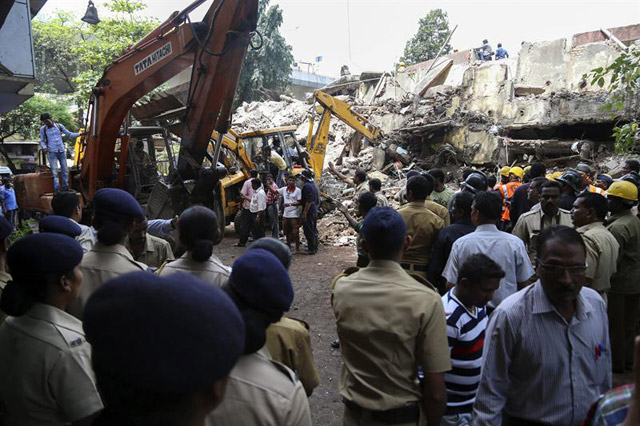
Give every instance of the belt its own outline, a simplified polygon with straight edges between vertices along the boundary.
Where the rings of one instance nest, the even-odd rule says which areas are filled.
[[[504,418],[503,425],[506,426],[550,426],[548,423],[538,422],[528,420],[516,417],[511,416],[505,413]]]
[[[365,412],[370,414],[371,420],[378,422],[390,424],[399,424],[413,422],[418,422],[420,417],[420,411],[419,406],[415,404],[383,411],[366,409],[353,402],[343,398],[343,402],[347,408],[359,415]]]
[[[401,267],[406,270],[411,270],[412,265],[413,266],[413,270],[416,271],[426,272],[428,268],[427,265],[416,264],[412,263],[400,263]]]

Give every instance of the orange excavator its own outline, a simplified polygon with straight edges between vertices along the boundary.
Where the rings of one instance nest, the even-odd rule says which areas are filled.
[[[70,186],[82,194],[85,202],[90,202],[95,192],[102,187],[124,187],[129,149],[128,114],[131,107],[142,97],[182,71],[192,66],[188,107],[182,120],[184,126],[177,168],[172,187],[184,195],[172,194],[172,199],[179,199],[176,203],[188,202],[194,187],[186,188],[183,182],[200,180],[203,176],[202,166],[213,129],[223,136],[229,129],[229,117],[244,55],[248,47],[259,48],[252,43],[255,36],[262,40],[256,30],[258,15],[258,0],[215,0],[201,22],[191,22],[189,14],[206,0],[196,0],[181,12],[175,12],[157,28],[128,49],[108,67],[92,91],[88,111],[87,137],[80,146],[80,166],[71,172]],[[16,176],[15,188],[20,209],[48,212],[53,192],[52,176],[50,170]],[[216,166],[222,144],[220,139],[211,162],[214,166],[206,175],[206,183],[200,186],[200,190],[214,189],[217,181]]]

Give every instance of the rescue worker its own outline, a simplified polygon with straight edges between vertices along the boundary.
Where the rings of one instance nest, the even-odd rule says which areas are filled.
[[[626,174],[633,173],[640,174],[640,163],[638,160],[634,159],[626,159],[622,166],[622,174]]]
[[[542,184],[539,197],[540,208],[535,207],[529,212],[522,215],[513,229],[512,233],[523,241],[527,249],[532,264],[535,264],[536,256],[537,238],[541,231],[554,225],[562,225],[572,227],[572,221],[570,212],[559,207],[561,194],[561,185],[557,182],[550,181]]]
[[[580,183],[582,181],[582,177],[578,171],[573,169],[568,169],[560,176],[554,179],[561,184],[561,196],[559,206],[562,209],[569,211],[572,207],[577,195]]]
[[[466,169],[463,173],[464,181],[460,183],[460,191],[466,191],[471,193],[475,195],[479,192],[488,190],[488,185],[486,176],[482,172],[471,169]],[[451,211],[454,200],[456,193],[450,200],[447,207],[449,211]]]
[[[188,274],[179,273],[166,277],[140,272],[123,275],[105,283],[89,298],[84,315],[84,329],[93,349],[92,363],[105,407],[94,426],[203,426],[207,415],[223,400],[229,373],[241,355],[244,345],[244,325],[240,314],[229,297],[220,290]]]
[[[356,241],[357,259],[356,267],[366,267],[370,261],[368,255],[362,248],[362,236],[361,232],[363,220],[372,208],[377,206],[377,199],[374,194],[370,192],[366,192],[358,197],[358,214],[363,219],[359,221],[349,214],[348,209],[342,204],[338,205],[337,209],[344,215],[350,226],[359,234]]]
[[[437,203],[445,207],[447,206],[450,199],[453,196],[454,192],[453,190],[445,186],[445,173],[440,169],[432,169],[427,172],[435,179],[435,185],[433,193],[431,195],[431,199]]]
[[[314,389],[319,385],[320,381],[313,357],[308,324],[301,320],[283,316],[279,321],[269,326],[266,332],[266,347],[272,359],[285,365],[295,372],[302,383],[307,396],[311,395]],[[291,263],[291,253],[286,244],[276,238],[260,238],[250,246],[248,250],[263,249],[277,257],[287,271]]]
[[[511,202],[509,212],[510,219],[512,226],[515,225],[522,214],[530,211],[533,205],[537,204],[537,201],[533,203],[529,201],[528,192],[533,180],[539,177],[544,177],[546,170],[543,163],[533,163],[529,168],[528,172],[525,172],[525,176],[528,176],[528,181],[517,188],[511,198]]]
[[[602,225],[608,213],[608,204],[606,198],[598,193],[584,192],[578,196],[571,211],[572,220],[577,231],[581,234],[586,246],[586,259],[587,269],[585,273],[586,285],[595,290],[602,296],[604,301],[607,302],[607,293],[610,288],[610,278],[616,271],[620,246],[614,236]]]
[[[223,288],[236,304],[245,322],[245,340],[244,353],[231,372],[224,400],[217,410],[208,416],[206,424],[210,426],[260,425],[299,426],[308,426],[312,425],[308,401],[303,385],[289,368],[271,359],[265,345],[267,328],[281,319],[284,313],[289,310],[294,296],[291,281],[285,268],[275,255],[263,249],[253,249],[248,251],[234,262],[230,278]]]
[[[80,227],[74,222],[63,216],[50,215],[43,218],[38,222],[39,232],[42,233],[55,233],[65,235],[76,239],[82,232]]]
[[[410,202],[398,210],[406,225],[407,233],[411,238],[410,244],[404,252],[400,264],[408,272],[426,279],[428,267],[432,256],[432,249],[439,232],[444,226],[444,221],[434,213],[426,207],[425,203],[430,187],[426,178],[422,176],[414,176],[408,180],[406,187],[406,197]]]
[[[231,271],[213,252],[213,247],[219,239],[219,232],[217,217],[213,211],[203,206],[192,206],[181,214],[178,222],[179,238],[186,251],[180,258],[168,264],[157,273],[164,276],[178,272],[187,272],[210,284],[220,287],[227,281]]]
[[[314,175],[310,170],[306,169],[300,174],[304,183],[301,192],[301,203],[303,207],[301,218],[304,234],[307,241],[308,250],[307,253],[312,255],[317,253],[319,245],[317,226],[317,221],[318,205],[320,200],[318,189],[314,182]]]
[[[428,173],[422,173],[421,176],[425,178],[428,183],[427,194],[427,198],[425,201],[425,206],[431,211],[437,215],[443,220],[444,224],[443,226],[450,226],[450,216],[449,211],[446,207],[442,206],[431,199],[431,194],[433,193],[435,186],[435,179]]]
[[[0,217],[0,298],[3,291],[9,281],[11,281],[11,275],[7,272],[6,262],[7,252],[11,244],[10,236],[13,232],[14,228],[4,217]],[[0,325],[7,316],[2,310],[0,305]]]
[[[273,150],[267,145],[264,150],[267,159],[275,165],[277,169],[276,182],[277,186],[280,187],[284,186],[284,176],[287,170],[287,165],[285,161],[280,154]]]
[[[113,188],[102,188],[95,193],[94,198],[95,213],[93,223],[97,233],[97,241],[91,250],[84,255],[81,266],[84,278],[79,298],[70,305],[68,312],[77,318],[81,320],[85,304],[91,294],[103,283],[110,279],[129,272],[147,271],[146,265],[135,261],[125,246],[126,240],[135,220],[144,217],[144,213],[140,205],[133,196],[124,190]]]
[[[498,185],[498,189],[503,201],[503,213],[501,217],[501,230],[509,232],[511,228],[510,210],[511,201],[518,187],[522,186],[522,180],[524,173],[523,168],[516,166],[509,169],[509,183]]]
[[[371,259],[367,267],[354,272],[348,271],[335,278],[333,285],[332,307],[336,318],[337,333],[342,344],[343,367],[339,388],[344,404],[343,426],[393,425],[417,425],[421,418],[426,418],[429,425],[439,425],[446,406],[445,372],[451,369],[443,304],[435,291],[412,278],[400,265],[402,254],[409,246],[411,241],[404,218],[390,207],[374,207],[365,219],[362,230],[364,238],[363,244]],[[418,384],[418,365],[424,375],[424,384]],[[412,193],[415,184],[410,182],[407,190]],[[419,176],[409,180],[425,179]]]
[[[66,217],[80,226],[82,233],[75,239],[79,242],[85,253],[91,250],[95,242],[95,237],[93,232],[89,226],[80,223],[83,213],[80,203],[79,193],[73,192],[60,191],[54,195],[51,204],[53,214]]]
[[[329,172],[331,173],[349,186],[355,187],[354,199],[357,199],[358,196],[365,192],[369,191],[367,181],[368,183],[368,178],[366,172],[361,169],[356,170],[353,179],[348,177],[336,170],[333,162],[329,162]]]
[[[510,173],[509,175],[511,168],[508,166],[504,166],[500,169],[499,174],[500,178],[500,182],[493,187],[494,190],[498,191],[502,185],[505,185],[510,182]]]
[[[593,184],[593,176],[594,172],[588,164],[584,163],[577,163],[576,170],[580,173],[581,179],[578,185],[577,194],[587,190],[590,192],[599,194],[604,196],[604,191],[600,188],[594,185]]]
[[[4,426],[41,425],[89,425],[103,406],[97,390],[93,372],[90,365],[91,349],[85,338],[82,323],[65,311],[78,296],[83,282],[83,274],[79,265],[84,253],[77,241],[65,235],[50,233],[43,233],[25,236],[12,245],[7,254],[7,262],[13,277],[3,291],[0,306],[9,316],[0,327],[0,409]]]
[[[382,186],[382,183],[380,179],[375,178],[368,181],[369,191],[374,194],[380,207],[388,206],[388,200],[384,195],[381,190]]]
[[[631,368],[633,360],[633,343],[636,332],[636,322],[640,300],[640,220],[632,212],[632,208],[637,204],[638,194],[637,186],[629,182],[623,181],[615,181],[607,191],[608,209],[611,215],[605,223],[606,228],[616,239],[620,246],[616,272],[610,279],[611,288],[608,297],[609,326],[611,338],[612,363],[613,373],[623,373],[626,368]]]
[[[606,191],[609,187],[614,181],[612,177],[608,174],[601,174],[597,175],[596,179],[595,186],[600,188]]]
[[[133,227],[129,233],[128,242],[128,248],[131,254],[136,261],[143,263],[149,267],[154,271],[166,263],[175,260],[174,255],[170,245],[166,240],[151,235],[147,232],[148,222],[146,216],[138,219],[134,222]]]

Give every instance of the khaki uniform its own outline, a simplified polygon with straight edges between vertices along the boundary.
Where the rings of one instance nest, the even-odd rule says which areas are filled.
[[[620,246],[616,272],[610,279],[611,288],[608,294],[608,308],[613,372],[620,373],[632,367],[638,310],[640,302],[640,220],[630,210],[626,210],[621,213],[611,216],[606,223],[606,228],[616,239]]]
[[[592,280],[591,288],[601,293],[607,292],[610,288],[610,278],[616,272],[618,255],[620,246],[615,238],[604,226],[602,222],[594,222],[576,229],[582,236],[587,249],[586,257],[587,269],[585,276]]]
[[[280,362],[296,372],[305,389],[307,395],[311,395],[313,389],[319,385],[320,381],[313,357],[308,324],[302,321],[290,318],[283,317],[280,321],[268,327],[266,335],[266,347],[270,354],[273,360]]]
[[[12,279],[11,275],[4,271],[0,271],[0,298],[1,296],[3,291],[8,282]],[[0,309],[0,325],[3,323],[7,315],[2,311]]]
[[[80,289],[80,297],[69,306],[68,312],[82,321],[83,312],[86,302],[98,286],[111,279],[130,272],[147,271],[146,265],[135,261],[129,251],[121,243],[109,247],[97,241],[92,250],[85,254],[80,265],[83,275],[82,285]]]
[[[558,213],[553,217],[546,215],[541,209],[535,207],[530,211],[521,215],[513,229],[512,234],[518,237],[524,242],[532,264],[535,265],[537,240],[538,236],[542,230],[555,225],[561,225],[573,227],[570,212],[563,209],[558,209]]]
[[[66,425],[90,416],[103,408],[95,383],[95,379],[91,365],[91,349],[84,336],[81,322],[68,314],[52,306],[43,304],[36,304],[22,317],[9,317],[0,327],[0,410],[7,414],[3,419],[3,426]]]
[[[175,259],[170,244],[166,241],[160,238],[147,234],[146,235],[146,239],[144,252],[134,260],[143,263],[150,267],[158,268],[168,261],[172,261]]]
[[[270,359],[267,351],[264,347],[259,352],[241,357],[231,372],[224,399],[218,407],[208,415],[205,424],[209,426],[236,426],[241,425],[264,426],[312,426],[308,400],[301,382],[296,378],[295,374],[285,366]]]
[[[450,219],[450,215],[448,209],[432,200],[428,199],[425,202],[425,206],[431,211],[440,217],[443,221],[445,227],[451,225]]]
[[[82,231],[80,235],[75,238],[82,247],[84,253],[89,252],[93,247],[96,241],[93,231],[90,227],[82,224],[77,223],[80,227]]]
[[[407,227],[407,235],[412,237],[412,242],[408,249],[404,252],[402,260],[402,267],[411,272],[426,278],[427,269],[431,259],[433,246],[436,241],[439,230],[444,227],[444,221],[434,213],[427,208],[423,202],[412,202],[407,204],[398,210],[399,214],[403,217]]]
[[[161,277],[172,273],[179,272],[190,273],[209,283],[222,287],[228,279],[231,272],[231,268],[223,264],[219,258],[213,254],[205,262],[199,262],[190,258],[190,252],[187,252],[178,259],[166,265],[163,269],[158,272]]]
[[[385,424],[379,421],[371,422],[378,412],[421,405],[422,395],[417,379],[417,370],[420,365],[425,373],[442,373],[451,369],[444,308],[439,294],[414,280],[396,262],[383,260],[372,260],[369,266],[347,276],[343,275],[336,277],[332,305],[336,318],[338,335],[342,346],[343,366],[339,387],[341,396],[348,401],[344,419],[344,425]],[[395,311],[392,316],[387,315],[394,306],[403,308]],[[354,403],[358,410],[353,409]]]

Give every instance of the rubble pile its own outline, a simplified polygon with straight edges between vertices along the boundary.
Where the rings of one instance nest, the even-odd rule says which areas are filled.
[[[238,108],[233,115],[232,128],[239,133],[259,129],[289,126],[294,125],[299,126],[308,120],[310,107],[306,103],[287,97],[283,97],[287,100],[244,103]]]

